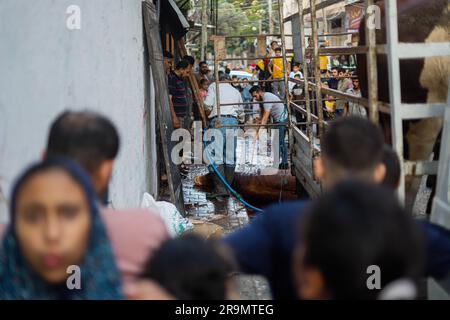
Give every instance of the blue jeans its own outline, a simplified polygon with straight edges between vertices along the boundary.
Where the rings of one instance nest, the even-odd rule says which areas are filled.
[[[214,150],[210,155],[211,161],[216,165],[220,165],[224,164],[228,166],[235,166],[236,162],[236,155],[237,137],[236,128],[225,127],[221,127],[219,130],[222,136],[222,140],[220,145],[217,145],[213,148],[218,150],[222,149],[222,158],[214,153]],[[221,116],[221,125],[238,125],[238,119],[234,117]],[[216,129],[215,126],[218,118],[216,117],[210,121],[209,125],[209,129]],[[211,138],[212,141],[207,142],[206,145],[208,146],[216,140]]]
[[[284,80],[282,81],[276,81],[272,83],[272,93],[279,96],[281,100],[284,100],[285,96],[285,84],[284,79],[273,79],[276,80]]]
[[[283,125],[279,125],[281,126],[274,127],[279,130],[279,149],[281,157],[281,164],[286,165],[288,164],[288,150],[287,145],[285,139],[286,131],[286,127]],[[286,121],[282,122],[278,122],[278,124],[286,124]]]

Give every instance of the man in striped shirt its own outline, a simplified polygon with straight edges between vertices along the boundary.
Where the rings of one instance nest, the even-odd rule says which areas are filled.
[[[170,102],[170,106],[171,110],[174,129],[183,128],[188,129],[184,127],[186,127],[188,123],[189,115],[188,97],[187,90],[184,78],[188,76],[189,72],[189,64],[186,60],[181,60],[175,65],[175,70],[170,73],[168,77],[168,82]]]

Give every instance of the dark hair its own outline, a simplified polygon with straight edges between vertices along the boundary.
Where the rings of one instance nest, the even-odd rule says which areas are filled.
[[[223,74],[219,74],[219,81],[229,81],[231,79],[229,75],[225,73],[221,73]]]
[[[335,70],[339,72],[339,67],[333,67],[330,69],[331,71]]]
[[[270,46],[272,46],[275,42],[278,46],[278,41],[274,40],[272,42],[271,40]]]
[[[279,52],[277,51],[281,52],[282,50],[282,48],[280,47],[278,47],[274,49],[275,52]]]
[[[202,65],[208,65],[206,61],[202,61],[200,62],[199,63],[200,68]]]
[[[207,79],[202,78],[200,81],[200,85],[202,85],[209,82]]]
[[[253,94],[255,92],[261,92],[262,90],[262,88],[260,86],[256,85],[254,86],[249,90],[250,94]]]
[[[229,75],[231,72],[231,71],[227,66],[225,69],[225,73]]]
[[[334,122],[330,125],[321,142],[322,153],[327,162],[341,169],[348,173],[358,175],[374,169],[382,161],[383,147],[383,138],[382,133],[379,127],[368,120],[358,117],[345,117]]]
[[[383,147],[383,152],[382,161],[386,168],[386,174],[384,179],[381,183],[385,186],[395,190],[398,186],[400,181],[401,171],[400,162],[397,154],[390,146],[385,144]]]
[[[90,173],[94,173],[103,161],[115,159],[118,153],[120,141],[117,130],[112,122],[107,118],[97,113],[89,111],[76,112],[74,111],[65,111],[55,119],[51,126],[47,146],[46,157],[64,155],[74,160]]]
[[[301,243],[304,247],[302,262],[303,266],[316,268],[320,270],[332,299],[376,299],[380,292],[379,290],[371,290],[366,286],[369,275],[368,266],[377,265],[381,271],[381,289],[393,281],[405,278],[416,281],[422,272],[423,264],[423,239],[418,227],[410,215],[402,208],[393,192],[380,186],[354,181],[349,181],[338,184],[330,193],[321,196],[313,202],[305,218]]]
[[[185,60],[181,60],[178,62],[177,63],[175,67],[175,70],[186,69],[189,67],[189,62]]]
[[[163,52],[163,56],[164,58],[173,59],[174,57],[171,52],[170,52],[166,50],[166,51]]]
[[[237,79],[239,77],[237,75],[233,75],[232,78],[233,79]]]
[[[185,55],[183,58],[183,60],[186,60],[189,64],[190,65],[194,66],[195,62],[195,61],[194,57],[193,57],[189,55]]]
[[[218,243],[206,241],[196,235],[188,234],[178,238],[172,239],[167,241],[158,249],[147,263],[143,273],[140,277],[154,280],[178,299],[187,300],[209,299],[216,300],[222,300],[226,298],[226,282],[235,268],[234,261],[229,257],[227,250]]]

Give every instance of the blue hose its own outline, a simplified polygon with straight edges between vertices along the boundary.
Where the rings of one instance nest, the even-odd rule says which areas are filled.
[[[247,202],[231,187],[220,173],[215,165],[211,160],[209,153],[206,149],[207,146],[205,141],[204,143],[206,154],[215,174],[219,177],[220,180],[224,185],[232,194],[234,196],[243,204],[247,207],[253,210],[258,213],[261,213],[265,211],[252,205]],[[206,128],[205,131],[206,133]]]

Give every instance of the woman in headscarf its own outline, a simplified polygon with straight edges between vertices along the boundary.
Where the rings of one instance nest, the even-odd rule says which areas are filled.
[[[10,210],[10,223],[0,247],[0,299],[119,299],[123,298],[120,278],[105,227],[99,214],[95,191],[86,173],[69,159],[58,157],[34,164],[19,178],[13,189]]]

